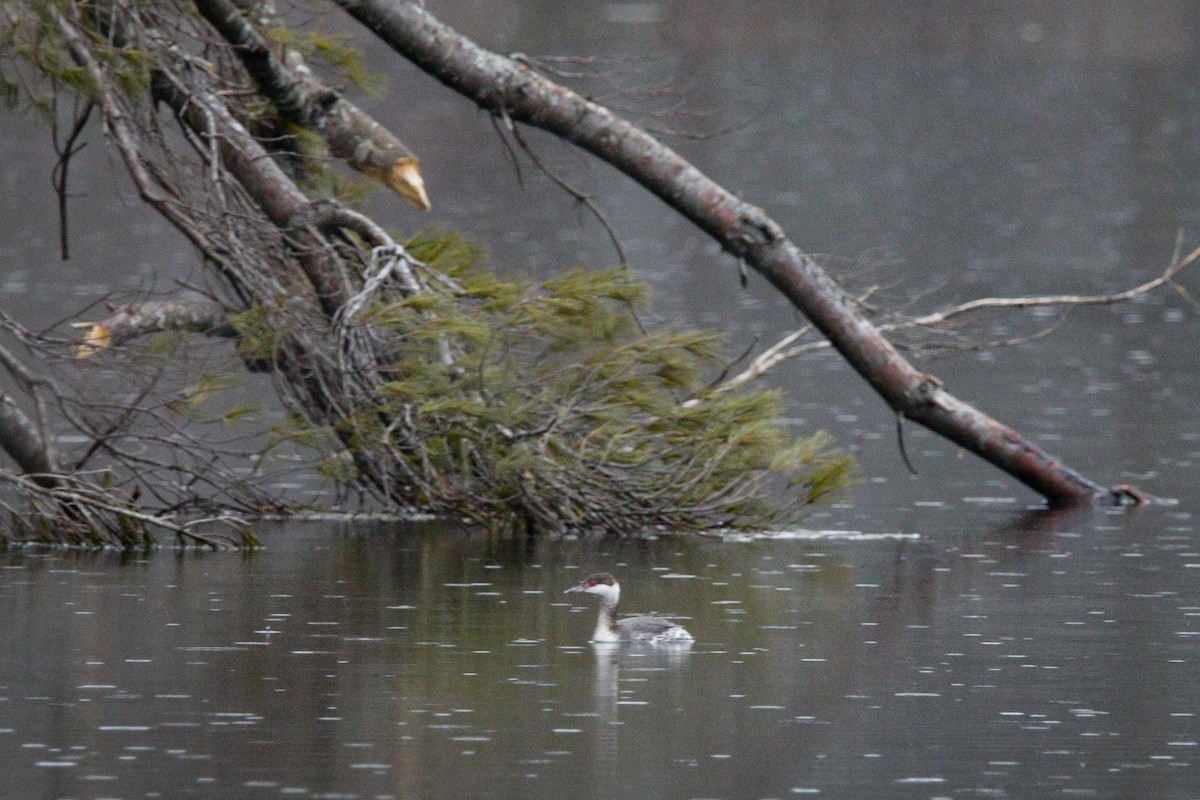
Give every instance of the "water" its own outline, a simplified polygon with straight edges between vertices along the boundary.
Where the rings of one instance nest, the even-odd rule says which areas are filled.
[[[13,551],[0,569],[0,650],[11,655],[0,670],[0,795],[32,797],[561,797],[566,786],[578,797],[781,797],[807,793],[836,797],[1029,796],[1188,797],[1196,791],[1200,694],[1194,679],[1200,633],[1200,557],[1191,523],[1176,512],[1036,516],[1013,534],[1006,514],[945,512],[937,536],[861,538],[807,536],[783,541],[496,542],[481,534],[435,526],[365,529],[294,526],[267,534],[269,550],[260,554],[165,554],[121,564],[116,556]],[[561,592],[592,569],[611,569],[623,582],[624,611],[657,610],[679,615],[698,638],[693,647],[589,647],[595,605]]]
[[[1197,798],[1200,696],[1195,677],[1200,631],[1200,551],[1194,522],[1200,471],[1200,316],[1185,296],[1165,291],[1122,306],[1076,311],[1054,335],[1012,348],[915,360],[949,386],[1104,484],[1130,482],[1173,503],[1129,511],[1047,515],[1028,490],[919,429],[905,429],[915,477],[897,455],[892,414],[832,355],[782,367],[772,375],[799,430],[825,427],[861,459],[865,482],[840,504],[818,509],[789,537],[539,543],[495,541],[456,526],[282,526],[263,531],[268,549],[255,555],[159,553],[146,558],[15,551],[0,554],[0,796],[39,798],[248,797],[1032,797]],[[671,140],[708,173],[772,213],[802,247],[831,254],[831,270],[858,288],[878,283],[924,310],[971,296],[1124,290],[1161,272],[1181,227],[1188,244],[1200,239],[1200,26],[1191,2],[1140,8],[1063,4],[827,6],[796,4],[465,3],[433,11],[500,52],[598,54],[590,90],[657,126],[728,132],[714,138]],[[97,133],[74,165],[73,260],[58,262],[47,136],[39,125],[7,112],[0,116],[0,307],[38,330],[122,289],[200,282],[191,251],[135,198]],[[389,76],[388,92],[367,104],[420,154],[436,211],[420,218],[380,195],[370,201],[381,222],[404,229],[439,223],[485,241],[501,267],[548,275],[574,263],[610,264],[614,253],[601,228],[526,164],[518,181],[506,151],[473,107],[374,47],[371,62]],[[724,329],[738,353],[757,335],[765,346],[799,323],[793,309],[754,276],[743,293],[733,264],[702,236],[612,170],[531,132],[545,159],[605,208],[638,272],[654,286],[658,315]],[[687,651],[595,650],[586,644],[596,608],[563,590],[597,568],[621,578],[624,610],[678,613],[699,641]],[[996,340],[1036,330],[1047,318],[1008,314],[984,321],[974,334]],[[703,114],[662,116],[664,78]]]

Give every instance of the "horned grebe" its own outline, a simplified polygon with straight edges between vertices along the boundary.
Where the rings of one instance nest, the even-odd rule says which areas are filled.
[[[590,642],[641,642],[654,644],[677,643],[689,643],[693,641],[692,635],[680,625],[658,616],[636,616],[616,619],[616,610],[620,594],[620,586],[610,573],[595,573],[564,593],[583,592],[599,596],[601,604],[597,624]]]

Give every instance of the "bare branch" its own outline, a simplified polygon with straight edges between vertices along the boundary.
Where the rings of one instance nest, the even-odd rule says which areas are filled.
[[[39,539],[61,543],[65,537],[73,543],[92,547],[108,545],[125,548],[153,546],[156,542],[149,530],[159,529],[175,535],[180,544],[194,544],[214,549],[255,546],[257,542],[245,522],[229,515],[194,520],[186,524],[179,523],[166,516],[144,512],[131,502],[117,500],[112,493],[86,480],[84,475],[21,475],[0,469],[0,482],[18,487],[24,496],[35,501],[33,517],[58,529],[52,538],[37,529],[32,520],[26,521],[25,539]],[[230,527],[233,533],[208,533],[203,528],[214,523]],[[63,507],[72,508],[73,516],[65,522],[54,510]],[[63,526],[69,526],[72,530],[64,536]]]
[[[117,346],[142,335],[170,330],[182,330],[230,338],[237,336],[237,331],[227,322],[227,311],[209,300],[172,301],[151,301],[122,307],[117,313],[103,320],[92,322],[73,322],[70,326],[86,330],[84,340],[77,349],[76,358],[89,358],[107,348]]]
[[[68,175],[70,162],[73,156],[86,146],[86,142],[77,146],[76,141],[81,134],[94,108],[94,104],[88,100],[77,114],[64,142],[60,145],[58,134],[58,116],[57,105],[52,112],[52,139],[58,159],[52,173],[52,184],[58,199],[60,246],[62,260],[69,260],[70,254],[68,227]]]
[[[628,263],[625,253],[618,236],[604,213],[590,196],[577,189],[548,166],[537,154],[522,135],[517,126],[503,113],[502,118],[509,133],[538,169],[556,185],[571,196],[578,203],[587,208],[605,230],[616,252],[618,263],[623,265]]]
[[[1089,295],[1058,295],[1003,298],[980,298],[939,311],[878,325],[880,331],[890,333],[918,328],[935,329],[954,318],[990,309],[1009,309],[1043,307],[1067,307],[1097,305],[1111,305],[1128,301],[1167,285],[1188,298],[1186,290],[1174,282],[1179,273],[1200,258],[1200,247],[1181,258],[1175,257],[1161,275],[1129,289],[1113,293]],[[813,326],[804,326],[780,340],[755,358],[747,369],[727,381],[726,385],[735,386],[760,378],[780,363],[831,347],[829,340],[813,341],[796,345],[803,337],[813,332]],[[967,345],[972,349],[986,349],[1029,342],[1046,335],[1057,327],[1056,323],[1033,335]],[[866,300],[864,295],[858,301]]]
[[[1128,301],[1172,282],[1176,275],[1200,257],[1200,247],[1181,259],[1173,259],[1164,272],[1156,278],[1121,292],[1090,295],[1059,295],[1004,298],[981,298],[964,303],[945,310],[914,318],[905,323],[891,327],[891,331],[901,327],[933,327],[958,316],[986,309],[1043,307],[1050,306],[1111,305]]]

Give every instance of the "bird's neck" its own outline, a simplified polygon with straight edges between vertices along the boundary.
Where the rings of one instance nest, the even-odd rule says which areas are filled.
[[[620,640],[616,624],[616,601],[602,598],[596,628],[592,638],[593,642],[612,642]]]

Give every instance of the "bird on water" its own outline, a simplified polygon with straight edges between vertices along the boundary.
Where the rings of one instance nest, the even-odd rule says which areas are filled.
[[[627,643],[638,642],[654,644],[691,643],[694,637],[683,627],[667,619],[651,615],[636,616],[617,619],[616,610],[620,595],[620,586],[610,573],[596,573],[588,577],[575,586],[568,589],[564,593],[581,592],[596,595],[600,600],[599,616],[595,630],[590,641],[606,643]]]

